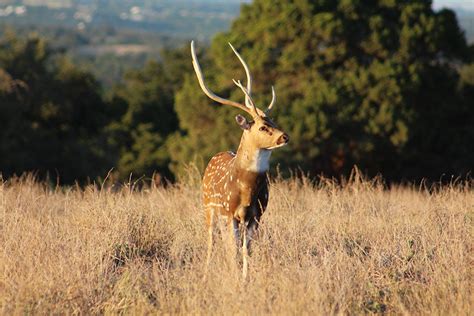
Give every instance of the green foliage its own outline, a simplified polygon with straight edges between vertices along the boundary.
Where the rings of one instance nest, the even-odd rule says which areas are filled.
[[[433,12],[430,1],[368,1],[346,0],[335,1],[283,0],[274,1],[256,0],[251,4],[243,5],[240,16],[234,21],[230,31],[215,37],[203,63],[203,69],[210,87],[220,95],[242,101],[241,93],[233,86],[231,78],[244,79],[244,72],[226,42],[231,42],[241,53],[250,65],[255,81],[254,93],[257,103],[262,106],[268,105],[270,86],[275,84],[277,93],[276,119],[289,134],[291,139],[289,148],[275,152],[274,156],[284,166],[301,168],[314,174],[322,172],[333,176],[349,172],[355,163],[372,175],[380,172],[391,179],[396,179],[426,176],[437,177],[441,174],[463,172],[472,169],[473,154],[466,148],[472,141],[472,116],[473,109],[466,102],[473,102],[457,88],[458,75],[453,66],[469,59],[468,46],[451,10]],[[172,157],[175,162],[188,161],[196,156],[206,160],[216,151],[236,148],[239,130],[232,122],[231,111],[212,104],[204,96],[192,74],[176,97],[176,109],[184,135],[177,137]],[[451,160],[452,155],[457,156],[456,161]]]
[[[451,10],[432,11],[430,1],[420,0],[393,1],[325,0],[257,0],[242,6],[241,13],[228,32],[217,34],[206,51],[200,51],[199,56],[207,83],[212,90],[223,97],[243,102],[242,92],[234,86],[231,79],[245,79],[244,71],[226,42],[233,43],[250,65],[254,77],[253,96],[258,105],[265,107],[270,101],[272,84],[277,88],[275,119],[290,135],[290,145],[276,151],[272,157],[283,168],[300,168],[306,172],[336,176],[349,172],[355,164],[370,175],[381,173],[390,180],[415,179],[426,177],[437,179],[443,174],[465,174],[473,169],[474,153],[471,149],[474,138],[474,46],[468,47],[455,15]],[[10,31],[2,31],[0,40],[0,164],[3,177],[33,169],[41,175],[59,176],[63,182],[83,181],[103,176],[114,166],[120,180],[156,174],[172,179],[181,173],[185,164],[194,161],[201,170],[209,158],[219,151],[236,150],[241,132],[234,120],[238,110],[211,102],[202,92],[192,69],[188,46],[161,51],[159,62],[150,60],[142,69],[128,70],[118,84],[105,95],[93,73],[106,72],[106,77],[121,76],[125,69],[116,59],[91,59],[91,65],[100,64],[93,72],[83,71],[37,34],[20,39]],[[95,45],[121,36],[106,27],[93,38],[71,37],[60,31],[61,41]],[[132,63],[145,62],[139,58]],[[148,37],[135,40],[141,43]]]
[[[172,180],[173,175],[169,168],[171,161],[168,145],[170,136],[178,130],[178,123],[174,108],[174,92],[181,87],[183,75],[189,71],[189,62],[184,63],[184,49],[164,51],[162,55],[163,63],[150,62],[141,70],[131,71],[126,75],[124,84],[117,87],[114,92],[113,101],[116,109],[123,109],[118,118],[109,125],[108,129],[112,136],[112,141],[120,153],[117,165],[120,178],[126,179],[132,174],[136,176],[150,176],[156,172]]]
[[[0,163],[3,175],[7,176],[29,170],[37,171],[41,175],[60,176],[61,181],[70,182],[77,180],[84,180],[88,177],[94,178],[104,172],[106,165],[110,163],[105,146],[105,139],[101,133],[106,120],[106,106],[102,99],[98,83],[90,74],[81,71],[65,59],[57,56],[49,48],[45,41],[37,37],[30,37],[22,41],[9,32],[0,42],[0,76],[3,82],[0,88],[0,119],[2,128],[0,132]]]

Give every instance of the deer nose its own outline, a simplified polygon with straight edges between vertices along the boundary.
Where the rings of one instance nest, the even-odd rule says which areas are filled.
[[[279,137],[277,143],[278,145],[283,144],[285,144],[289,142],[289,138],[288,134],[285,133]]]

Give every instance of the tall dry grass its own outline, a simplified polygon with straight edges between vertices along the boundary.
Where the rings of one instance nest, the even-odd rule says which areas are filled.
[[[261,226],[259,239],[254,243],[249,280],[243,283],[235,261],[227,253],[223,237],[218,241],[207,279],[203,281],[203,267],[206,251],[206,236],[198,183],[181,184],[168,188],[153,188],[136,191],[127,186],[117,192],[96,187],[52,189],[29,178],[0,183],[0,310],[2,314],[85,314],[120,313],[133,314],[156,313],[187,314],[348,314],[371,313],[466,315],[473,312],[473,239],[474,195],[470,183],[453,185],[435,190],[397,187],[386,191],[380,184],[356,178],[341,186],[326,180],[314,186],[307,179],[272,182],[270,203]]]

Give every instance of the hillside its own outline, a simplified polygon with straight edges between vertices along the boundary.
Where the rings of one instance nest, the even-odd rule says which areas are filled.
[[[99,1],[89,0],[74,1],[40,0],[0,0],[0,17],[2,22],[23,27],[27,26],[42,27],[47,26],[76,28],[81,31],[97,28],[99,26],[106,26],[110,28],[152,32],[178,39],[196,39],[200,41],[207,40],[215,34],[228,28],[232,20],[238,15],[241,4],[251,1],[237,0],[226,1],[218,0],[181,0],[177,1],[167,0],[116,1],[108,0]],[[453,8],[457,13],[461,25],[470,41],[474,41],[474,11],[457,8]]]
[[[187,0],[173,1],[169,0],[159,1],[95,1],[87,0],[75,1],[37,0],[0,0],[0,36],[6,28],[10,28],[23,35],[33,32],[48,38],[54,47],[68,52],[73,60],[92,72],[108,88],[120,82],[127,69],[137,69],[143,67],[148,59],[156,60],[160,58],[160,51],[164,48],[178,47],[192,38],[206,42],[216,33],[228,28],[231,22],[238,14],[241,1],[193,1]]]
[[[173,1],[169,0],[157,1],[149,1],[145,0],[137,1],[71,1],[35,0],[1,0],[0,5],[0,16],[5,23],[23,26],[33,25],[37,27],[52,26],[76,28],[81,31],[105,25],[112,28],[136,30],[157,33],[177,38],[195,38],[201,40],[207,40],[215,33],[227,28],[231,22],[239,12],[240,2],[236,1]]]
[[[73,59],[94,73],[107,88],[121,80],[126,69],[143,67],[148,59],[160,59],[160,51],[164,48],[177,47],[192,39],[209,42],[213,35],[229,28],[232,21],[239,13],[240,5],[251,1],[235,0],[228,1],[216,0],[181,0],[177,1],[165,0],[117,1],[107,0],[102,1],[84,0],[78,1],[36,0],[0,0],[0,32],[8,26],[23,34],[35,32],[50,39],[54,46],[69,52]],[[474,12],[455,8],[461,26],[464,30],[469,42],[474,43]]]

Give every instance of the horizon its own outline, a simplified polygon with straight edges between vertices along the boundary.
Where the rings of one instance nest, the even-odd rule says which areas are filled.
[[[433,8],[437,10],[443,8],[459,9],[471,11],[474,11],[474,1],[458,0],[434,0],[433,3]]]

